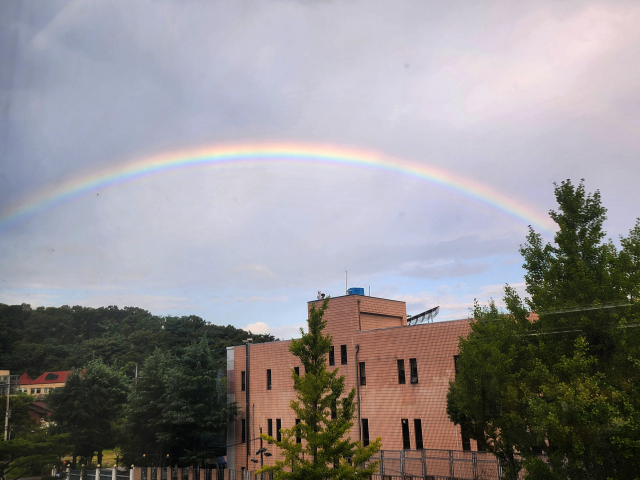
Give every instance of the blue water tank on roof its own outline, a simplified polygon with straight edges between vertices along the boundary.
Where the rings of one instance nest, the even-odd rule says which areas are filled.
[[[349,296],[350,295],[360,295],[364,296],[364,288],[352,287],[354,288],[349,288],[347,291]]]

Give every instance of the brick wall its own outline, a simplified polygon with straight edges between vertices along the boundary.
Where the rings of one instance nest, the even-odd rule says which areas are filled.
[[[384,450],[401,450],[403,446],[401,419],[408,419],[411,448],[416,449],[414,419],[421,419],[423,448],[462,449],[459,429],[450,422],[446,414],[446,395],[450,379],[454,379],[454,356],[457,352],[459,337],[468,334],[470,321],[463,320],[406,326],[406,304],[402,302],[371,297],[352,295],[331,299],[325,317],[328,323],[325,333],[331,335],[335,351],[335,365],[346,378],[347,391],[357,386],[356,344],[360,346],[357,361],[365,363],[366,385],[359,385],[361,418],[368,420],[370,440],[381,435]],[[291,372],[294,367],[300,367],[300,375],[304,373],[298,358],[289,353],[290,340],[251,345],[251,438],[258,437],[260,425],[267,434],[267,420],[272,419],[275,437],[276,419],[281,419],[283,428],[289,428],[295,424],[295,416],[289,405],[295,394]],[[241,372],[246,370],[246,351],[244,346],[234,348],[233,390],[234,398],[242,412],[235,422],[235,445],[233,453],[235,464],[229,467],[238,469],[247,466],[247,443],[239,443],[242,437],[241,420],[246,417],[246,392],[241,390]],[[398,359],[404,359],[406,384],[398,384]],[[417,361],[418,383],[411,384],[410,361],[413,357]],[[266,446],[274,456],[264,458],[265,464],[271,464],[278,456],[275,446]],[[341,345],[346,345],[347,365],[341,364]],[[359,429],[356,421],[350,435],[353,440],[359,439]],[[267,390],[267,369],[271,369],[271,389]],[[251,444],[251,454],[261,447],[258,440]],[[255,469],[253,462],[248,462],[250,471]],[[320,301],[308,302],[318,306]]]

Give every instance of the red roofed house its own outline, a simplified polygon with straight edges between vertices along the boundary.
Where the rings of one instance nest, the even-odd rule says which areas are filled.
[[[48,422],[48,417],[52,415],[53,411],[46,403],[37,401],[38,402],[31,402],[29,409],[29,414],[35,421],[38,426],[42,425],[46,425]]]
[[[42,398],[53,390],[53,389],[62,387],[65,385],[67,377],[71,374],[71,371],[58,371],[56,372],[46,372],[35,379],[31,379],[27,373],[23,373],[20,380],[20,388],[22,392]]]

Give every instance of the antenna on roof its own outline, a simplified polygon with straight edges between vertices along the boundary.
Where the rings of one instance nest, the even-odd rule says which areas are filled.
[[[345,294],[348,295],[348,291],[347,274],[347,270],[345,266]]]

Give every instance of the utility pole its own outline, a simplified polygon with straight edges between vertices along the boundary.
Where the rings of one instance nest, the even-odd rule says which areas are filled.
[[[11,377],[9,371],[7,371],[6,382],[6,409],[5,413],[4,436],[5,443],[8,439],[8,425],[10,413],[9,407],[10,405],[9,401],[10,393],[10,381]]]
[[[253,341],[252,337],[242,341],[246,344],[246,407],[245,411],[246,423],[245,427],[246,431],[247,446],[246,453],[247,453],[246,460],[246,470],[249,471],[249,459],[251,452],[251,439],[250,406],[250,345]]]

